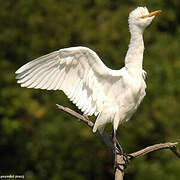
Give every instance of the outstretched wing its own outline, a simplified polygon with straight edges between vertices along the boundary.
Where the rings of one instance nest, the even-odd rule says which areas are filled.
[[[100,59],[95,52],[85,47],[73,47],[69,48],[61,49],[58,51],[56,51],[36,59],[26,64],[20,68],[16,72],[18,81],[16,82],[20,83],[22,87],[41,89],[54,90],[63,90],[64,92],[73,103],[86,114],[89,115],[95,114],[96,115],[101,112],[102,106],[107,98],[108,91],[112,88],[114,82],[119,79],[119,71],[112,70],[106,67]]]

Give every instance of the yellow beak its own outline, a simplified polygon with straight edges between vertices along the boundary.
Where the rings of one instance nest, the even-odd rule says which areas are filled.
[[[157,11],[152,12],[147,15],[143,16],[142,17],[142,18],[151,17],[158,14],[162,12],[161,10],[157,10]]]

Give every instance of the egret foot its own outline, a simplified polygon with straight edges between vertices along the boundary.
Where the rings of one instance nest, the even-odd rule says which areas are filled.
[[[130,161],[131,160],[133,159],[133,155],[132,157],[131,155],[126,153],[123,149],[121,145],[120,145],[118,141],[115,143],[117,144],[117,148],[118,152],[117,153],[118,155],[122,155],[123,157],[124,163],[125,161],[124,166],[124,170],[126,168]]]
[[[114,172],[116,169],[117,168],[122,171],[126,168],[129,162],[132,157],[126,153],[124,151],[122,147],[119,143],[116,137],[116,133],[114,130],[112,134],[113,138],[114,152]],[[122,164],[117,162],[117,155],[119,155],[123,157],[124,164],[123,162]],[[123,166],[124,168],[121,167]]]
[[[117,161],[117,154],[122,154],[123,151],[122,148],[117,140],[116,135],[116,131],[113,131],[112,133],[113,145],[114,159],[114,175],[117,168],[121,171],[123,171],[122,164],[119,164]]]
[[[116,170],[116,168],[117,168],[122,171],[125,169],[126,169],[126,168],[130,161],[130,158],[128,154],[123,151],[119,151],[119,148],[116,148],[116,153],[114,155],[114,170]],[[123,156],[122,157],[122,163],[118,163],[117,160],[117,155]]]

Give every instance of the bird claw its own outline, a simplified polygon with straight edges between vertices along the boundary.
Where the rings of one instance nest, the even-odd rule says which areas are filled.
[[[130,161],[133,157],[125,152],[123,150],[121,146],[117,140],[117,144],[116,151],[117,149],[116,154],[116,156],[118,155],[122,156],[124,163],[122,164],[118,164],[116,161],[118,160],[116,159],[117,157],[115,157],[115,163],[117,167],[119,170],[118,166],[119,168],[119,165],[124,166],[124,168],[125,170]]]
[[[120,165],[125,167],[123,168],[126,169],[128,164],[129,164],[131,157],[131,156],[123,151],[124,152],[120,151],[116,153],[121,156],[122,156],[124,163],[120,164],[121,163],[116,163],[116,165]],[[119,169],[119,168],[118,167],[118,169]]]
[[[115,160],[114,163],[114,173],[116,170],[117,169],[123,172],[127,167],[127,165],[128,165],[130,161],[129,156],[129,155],[125,153],[123,154],[119,154],[122,155],[123,157],[124,163],[118,163],[116,158]],[[116,153],[118,154],[120,153]]]
[[[121,171],[125,170],[124,169],[120,167],[123,166],[125,165],[123,164],[119,163],[118,164],[116,160],[114,163],[114,173],[116,170],[117,169]]]
[[[124,152],[123,149],[116,138],[116,134],[114,133],[111,135],[113,136],[114,150],[114,173],[116,169],[120,169],[118,170],[122,171],[127,168],[127,166],[132,158],[132,156]],[[120,163],[117,162],[117,155],[121,156],[122,160],[122,162]]]

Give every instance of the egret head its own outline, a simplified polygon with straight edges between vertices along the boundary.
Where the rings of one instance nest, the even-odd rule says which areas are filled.
[[[156,15],[160,13],[161,12],[160,10],[149,13],[148,9],[145,7],[138,7],[129,14],[129,22],[130,32],[132,28],[133,30],[133,27],[137,27],[136,29],[138,28],[139,29],[143,32],[145,28],[149,25],[155,16]]]

